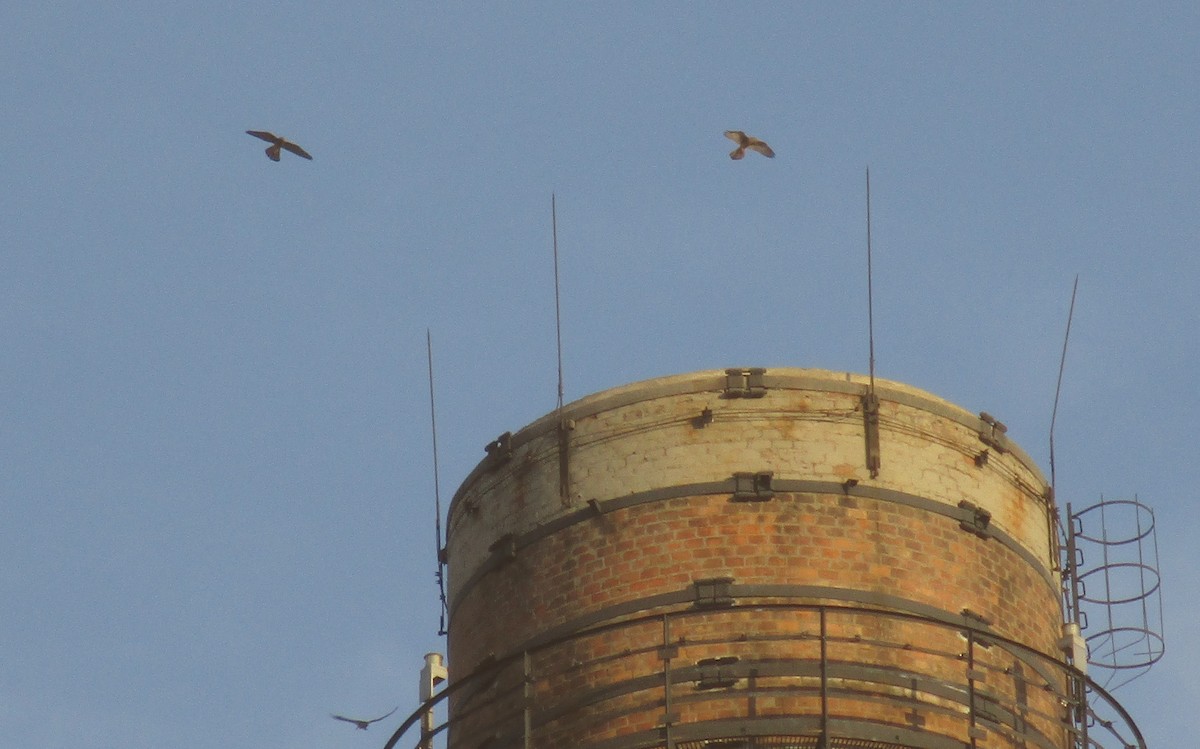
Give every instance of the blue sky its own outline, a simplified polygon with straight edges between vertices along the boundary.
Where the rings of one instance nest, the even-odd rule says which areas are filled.
[[[0,744],[17,749],[381,747],[394,722],[361,733],[327,715],[411,710],[423,653],[441,648],[434,577],[433,496],[424,334],[433,331],[444,501],[500,432],[521,428],[556,404],[550,201],[557,195],[566,399],[651,376],[738,365],[866,370],[864,169],[872,170],[877,372],[998,417],[1045,470],[1051,403],[1073,277],[1081,278],[1055,438],[1060,499],[1081,506],[1135,494],[1157,511],[1168,655],[1151,673],[1117,692],[1153,746],[1186,746],[1193,735],[1189,712],[1200,700],[1200,652],[1189,633],[1197,614],[1195,456],[1200,158],[1200,12],[1195,4],[747,4],[67,3],[8,3],[0,14],[0,175],[0,597]],[[246,129],[271,130],[299,142],[315,159],[270,162]],[[779,156],[731,162],[722,130],[735,128],[766,138]]]

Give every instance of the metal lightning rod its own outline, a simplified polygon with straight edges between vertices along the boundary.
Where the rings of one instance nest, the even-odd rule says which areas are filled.
[[[866,210],[867,232],[867,265],[868,299],[869,354],[869,366],[870,388],[873,394],[875,389],[875,363],[873,325],[873,303],[872,270],[871,223],[870,178],[868,165],[866,169]]]
[[[557,354],[557,408],[556,412],[558,447],[559,475],[559,496],[564,508],[570,504],[570,432],[572,427],[563,418],[564,391],[562,353],[560,288],[557,235],[556,202],[554,193],[552,193],[552,237],[554,264],[555,310]]]
[[[1051,419],[1049,437],[1049,459],[1051,478],[1051,491],[1053,495],[1056,491],[1055,470],[1054,431],[1057,411],[1061,389],[1068,343],[1076,297],[1078,282],[1078,273],[1074,281],[1063,345],[1061,355]]]
[[[875,391],[875,363],[873,321],[873,292],[870,198],[870,178],[868,165],[866,172],[867,246],[868,316],[869,342],[869,380],[868,389],[862,400],[866,443],[866,466],[871,478],[878,477],[881,464],[879,433],[879,401]]]
[[[436,413],[435,408],[431,334],[427,327],[427,353],[431,422],[432,440],[433,468],[435,491],[435,516],[436,552],[437,567],[435,573],[438,586],[441,610],[439,618],[439,636],[447,634],[446,627],[447,602],[444,579],[443,544],[441,518],[438,457],[438,446],[436,426]]]
[[[552,237],[554,264],[556,331],[557,353],[557,410],[562,411],[564,395],[561,331],[560,292],[556,216],[556,202],[554,193],[552,193]]]

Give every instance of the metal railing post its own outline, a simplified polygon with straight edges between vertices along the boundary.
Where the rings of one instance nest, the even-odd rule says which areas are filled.
[[[531,659],[530,653],[526,650],[523,654],[523,749],[532,749],[532,708],[533,692],[532,685],[533,681]]]
[[[819,611],[820,647],[820,699],[821,705],[819,749],[828,749],[829,739],[829,715],[828,692],[827,613],[825,606],[820,606]]]

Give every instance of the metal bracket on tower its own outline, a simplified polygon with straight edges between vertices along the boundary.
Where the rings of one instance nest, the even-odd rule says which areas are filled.
[[[959,524],[962,529],[973,533],[980,537],[985,539],[990,537],[989,527],[991,518],[990,512],[963,499],[958,505],[964,512]]]
[[[511,459],[513,453],[512,444],[512,432],[505,432],[496,439],[489,443],[485,447],[485,451],[493,467],[497,466]]]
[[[865,444],[866,452],[866,466],[872,479],[878,477],[881,461],[879,422],[879,398],[872,389],[863,395],[862,404],[864,419]]]
[[[764,380],[766,368],[731,368],[725,370],[726,378],[723,397],[728,398],[759,398],[765,395],[767,389]]]
[[[489,551],[498,559],[504,561],[510,561],[516,559],[518,553],[517,538],[513,533],[506,533],[495,541],[489,546]]]
[[[716,608],[732,606],[734,602],[731,587],[734,581],[733,577],[723,577],[719,578],[699,579],[693,582],[695,595],[694,607],[699,608]]]
[[[768,501],[773,497],[774,491],[772,487],[773,472],[765,471],[761,472],[740,472],[733,474],[734,486],[733,501],[742,502],[757,502]]]
[[[1084,675],[1087,676],[1089,651],[1087,643],[1082,634],[1080,624],[1073,622],[1063,623],[1062,634],[1059,643],[1059,647],[1070,660],[1070,663]]]
[[[966,619],[971,620],[986,627],[990,627],[993,623],[988,617],[969,608],[965,607],[961,609],[960,614]]]
[[[740,660],[737,656],[720,657],[703,659],[697,662],[698,675],[694,689],[701,690],[717,689],[731,687],[738,681],[738,677],[733,673],[729,667],[735,664]]]
[[[1008,439],[1006,435],[1007,426],[986,412],[980,412],[979,438],[983,443],[993,448],[1000,454],[1009,452]]]
[[[576,425],[573,419],[559,419],[558,426],[559,484],[560,503],[565,507],[570,504],[570,464],[569,457],[570,435]]]

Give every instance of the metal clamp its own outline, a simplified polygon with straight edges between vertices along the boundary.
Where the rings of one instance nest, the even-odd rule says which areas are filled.
[[[774,494],[774,490],[772,486],[773,472],[769,471],[761,471],[759,472],[738,472],[733,475],[734,489],[732,500],[739,502],[758,502],[770,500]]]
[[[726,378],[723,397],[728,398],[759,398],[765,395],[767,389],[764,380],[766,368],[731,368],[725,370]]]

